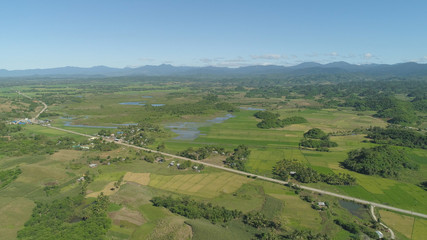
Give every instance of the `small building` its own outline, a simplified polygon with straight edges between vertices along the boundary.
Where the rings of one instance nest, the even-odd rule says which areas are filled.
[[[84,176],[81,177],[76,180],[79,182],[81,182],[85,180]]]
[[[290,171],[289,174],[292,175],[296,174],[296,172],[294,171]]]
[[[91,168],[93,168],[97,167],[97,164],[96,164],[92,163],[94,164],[89,164],[90,169]]]
[[[326,206],[325,202],[318,202],[318,206],[321,207],[325,207]]]
[[[380,238],[381,240],[384,236],[383,233],[377,230],[377,231],[374,232],[378,235],[379,240]]]

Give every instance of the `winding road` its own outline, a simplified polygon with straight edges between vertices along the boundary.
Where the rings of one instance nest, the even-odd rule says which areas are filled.
[[[248,176],[267,181],[280,184],[288,184],[288,182],[280,180],[258,175],[237,170],[209,163],[203,162],[172,154],[158,151],[125,143],[119,142],[114,142],[117,144],[132,148],[141,150],[160,154],[166,156],[172,157],[177,159],[186,160],[196,163],[230,172],[242,175]],[[339,198],[346,200],[353,201],[357,203],[369,205],[397,212],[415,216],[427,219],[427,214],[420,213],[408,210],[398,208],[386,205],[365,200],[331,192],[315,188],[305,186],[301,185],[297,185],[299,188],[310,191]],[[46,127],[60,131],[92,138],[93,136],[69,130],[51,126],[46,126]],[[47,106],[43,101],[38,101],[44,105],[44,107],[37,115],[37,117],[47,109]],[[18,93],[31,99],[31,98],[17,91]],[[113,142],[113,140],[107,139],[105,137],[105,140]]]

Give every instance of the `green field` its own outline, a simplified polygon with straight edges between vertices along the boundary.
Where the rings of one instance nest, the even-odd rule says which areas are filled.
[[[356,111],[350,107],[325,108],[317,99],[323,96],[307,97],[294,92],[292,100],[285,96],[278,98],[244,97],[245,93],[232,90],[237,86],[213,82],[204,83],[187,81],[173,82],[157,81],[113,80],[107,84],[103,81],[93,80],[90,85],[84,83],[16,86],[32,97],[49,101],[48,117],[54,126],[95,136],[102,128],[64,126],[68,121],[73,125],[100,126],[121,126],[117,125],[142,122],[159,125],[162,133],[155,136],[154,143],[145,147],[153,149],[164,142],[166,152],[175,154],[190,147],[196,148],[206,145],[218,145],[230,152],[239,145],[244,144],[250,149],[250,155],[245,161],[246,171],[272,178],[272,169],[276,162],[285,158],[298,160],[320,173],[347,173],[356,178],[357,186],[339,186],[316,183],[306,184],[309,186],[417,212],[427,213],[427,192],[417,185],[426,180],[427,168],[427,153],[425,149],[403,147],[411,160],[419,165],[418,171],[404,170],[397,180],[361,174],[344,169],[340,163],[346,159],[349,151],[360,148],[378,146],[368,141],[364,134],[348,133],[355,129],[365,129],[371,126],[387,127],[386,119],[374,118],[375,111]],[[16,239],[16,235],[30,217],[33,208],[38,201],[46,202],[77,195],[83,185],[76,180],[83,176],[89,176],[91,181],[87,186],[86,193],[107,191],[111,202],[109,214],[113,224],[106,235],[107,239],[249,239],[268,229],[257,229],[243,223],[241,219],[235,219],[229,222],[213,224],[203,218],[191,219],[172,213],[164,208],[154,207],[150,201],[155,196],[189,197],[197,201],[239,211],[243,214],[259,212],[268,218],[280,221],[283,225],[280,233],[289,233],[295,230],[309,230],[315,233],[327,234],[332,239],[350,239],[360,237],[351,234],[334,223],[334,219],[343,219],[360,224],[370,225],[370,218],[366,211],[359,217],[340,206],[338,199],[291,188],[207,167],[199,173],[191,168],[183,170],[168,166],[169,161],[183,162],[167,156],[165,163],[150,163],[143,160],[146,153],[121,146],[111,151],[88,150],[79,151],[72,148],[56,149],[59,137],[70,137],[74,139],[72,145],[82,142],[86,145],[91,146],[85,137],[71,134],[37,125],[28,125],[20,132],[7,134],[11,138],[45,136],[55,152],[9,156],[0,153],[0,170],[18,167],[23,171],[13,182],[0,190],[0,234],[2,239]],[[262,129],[257,127],[259,120],[252,115],[257,111],[242,110],[232,112],[234,117],[220,123],[205,123],[211,119],[228,115],[227,110],[217,109],[215,104],[206,99],[207,89],[218,97],[219,101],[234,104],[235,110],[241,106],[265,108],[279,114],[281,119],[293,116],[305,117],[308,123],[288,125],[282,128]],[[427,225],[426,220],[379,210],[382,221],[395,230],[399,238],[422,239],[426,234]],[[319,128],[328,133],[335,133],[329,139],[339,145],[326,152],[298,148],[304,133],[312,128]],[[0,108],[3,112],[1,116],[16,116],[11,119],[20,118],[26,114],[33,115],[37,112],[24,112],[29,105],[14,93],[14,88],[6,87],[0,93]],[[175,140],[176,135],[164,126],[176,122],[194,122],[199,124],[200,135],[194,140]],[[112,185],[127,173],[143,173],[150,176],[148,183],[125,182],[111,191]],[[226,156],[213,154],[205,161],[221,165]],[[318,201],[329,202],[328,209],[315,209]],[[124,102],[142,102],[148,106],[120,105]],[[83,203],[90,204],[95,200],[89,196]],[[151,107],[150,104],[164,104],[168,107]],[[52,193],[46,190],[48,186],[56,186]],[[89,163],[98,163],[97,168],[90,168]],[[399,99],[408,100],[412,99],[401,94]],[[246,92],[258,87],[248,85]],[[303,201],[303,197],[310,197],[311,202]]]

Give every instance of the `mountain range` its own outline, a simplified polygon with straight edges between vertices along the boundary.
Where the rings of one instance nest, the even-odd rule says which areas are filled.
[[[64,67],[44,69],[10,70],[0,69],[0,77],[20,77],[43,76],[102,76],[106,77],[123,76],[186,76],[205,75],[220,76],[275,75],[295,75],[357,73],[372,75],[407,76],[427,76],[427,64],[421,64],[413,62],[401,63],[391,65],[387,64],[370,64],[360,65],[350,64],[346,62],[334,62],[326,64],[321,64],[313,62],[306,62],[295,66],[259,65],[241,67],[237,68],[217,67],[207,66],[209,67],[199,67],[175,66],[164,64],[156,66],[149,65],[135,68],[114,68],[103,66],[97,66],[88,68],[74,67]]]

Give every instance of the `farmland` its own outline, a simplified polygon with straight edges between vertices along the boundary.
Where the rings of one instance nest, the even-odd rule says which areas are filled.
[[[78,210],[102,195],[108,196],[110,204],[106,210],[112,224],[105,236],[110,239],[205,239],[209,236],[221,236],[225,239],[246,239],[271,232],[288,238],[300,230],[307,234],[324,234],[334,239],[345,239],[364,236],[362,232],[350,233],[333,222],[337,219],[345,219],[361,226],[368,226],[372,230],[371,219],[361,205],[362,217],[354,215],[339,203],[339,199],[211,168],[198,169],[195,163],[184,169],[177,168],[177,164],[184,165],[185,161],[121,146],[110,148],[107,143],[98,142],[35,124],[23,126],[22,131],[6,133],[12,137],[8,144],[18,143],[23,138],[50,149],[47,153],[27,154],[10,153],[0,155],[0,167],[7,170],[18,167],[22,172],[15,180],[0,190],[1,214],[8,221],[1,221],[0,230],[5,239],[15,239],[38,201],[46,203],[79,195],[85,198]],[[427,166],[425,149],[396,146],[405,151],[410,160],[418,164],[419,170],[403,169],[400,178],[386,178],[376,175],[366,175],[343,168],[341,163],[350,151],[361,148],[370,148],[379,145],[367,139],[365,130],[373,126],[385,128],[388,124],[387,119],[374,117],[375,111],[370,110],[358,111],[348,106],[322,107],[321,101],[294,92],[289,100],[286,96],[267,98],[247,97],[232,87],[214,83],[207,84],[214,94],[191,82],[144,82],[130,81],[124,84],[111,80],[107,85],[97,79],[92,83],[93,89],[82,83],[20,86],[16,88],[34,98],[47,102],[50,108],[40,119],[48,119],[50,125],[94,136],[102,130],[110,131],[107,137],[114,141],[123,141],[121,134],[129,126],[144,123],[145,129],[139,136],[153,140],[142,143],[144,147],[178,155],[186,149],[214,146],[225,151],[212,150],[203,161],[223,166],[226,159],[231,157],[237,146],[244,145],[251,151],[244,163],[245,171],[263,176],[274,177],[272,170],[278,160],[295,159],[320,174],[348,174],[356,179],[356,185],[330,185],[323,182],[306,183],[305,185],[349,196],[427,214],[426,193],[418,184],[426,180]],[[239,218],[218,225],[201,218],[191,219],[151,205],[150,199],[157,196],[187,197],[196,201],[238,211],[245,215],[260,212],[270,221],[278,221],[283,225],[280,229],[254,228]],[[401,238],[422,239],[425,220],[380,210],[381,220],[398,233]],[[303,118],[308,122],[288,125],[279,128],[263,129],[256,126],[260,122],[249,108],[270,110],[282,119],[295,116]],[[322,129],[337,146],[324,151],[300,147],[304,133],[313,128]],[[4,116],[13,117],[12,109],[22,109],[28,115],[33,115],[39,108],[27,113],[28,104],[6,89],[1,94]],[[182,133],[173,128],[178,123],[191,123],[191,130],[196,137],[191,139],[176,138]],[[328,202],[328,208],[318,208],[318,202]],[[299,182],[290,177],[291,184]],[[217,119],[232,114],[223,120]],[[252,85],[246,89],[257,89]],[[64,146],[64,139],[70,142]]]

